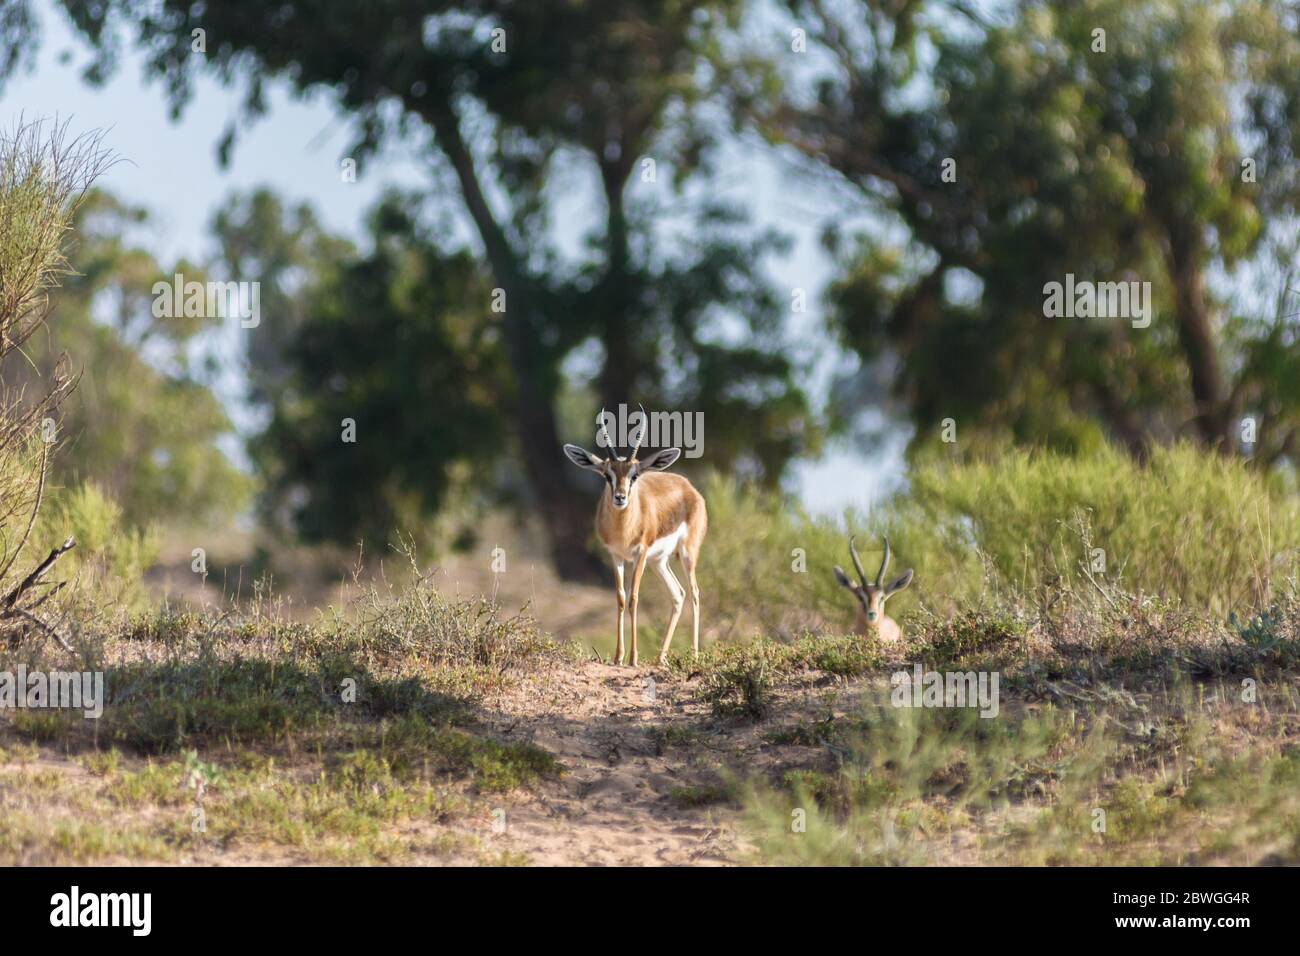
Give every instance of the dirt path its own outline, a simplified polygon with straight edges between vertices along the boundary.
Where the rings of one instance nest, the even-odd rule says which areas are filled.
[[[512,690],[488,724],[497,735],[532,742],[553,753],[565,768],[562,777],[517,802],[503,802],[505,833],[479,833],[486,847],[523,856],[533,865],[720,865],[741,863],[751,849],[740,834],[741,811],[727,785],[749,774],[771,772],[813,755],[813,748],[769,745],[762,734],[778,724],[822,713],[845,695],[825,687],[810,687],[780,699],[775,716],[759,725],[711,719],[708,705],[698,700],[694,682],[667,679],[661,672],[589,662],[551,672]]]

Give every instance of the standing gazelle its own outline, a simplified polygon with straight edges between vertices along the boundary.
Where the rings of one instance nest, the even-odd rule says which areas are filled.
[[[884,538],[884,556],[874,584],[868,584],[859,556],[854,547],[854,537],[849,539],[849,552],[861,584],[854,584],[839,565],[834,567],[834,575],[839,584],[852,591],[858,602],[854,631],[865,636],[876,636],[885,641],[895,641],[901,637],[901,629],[895,621],[884,614],[884,604],[887,598],[908,586],[913,579],[913,572],[910,568],[888,585],[884,585],[884,578],[891,556],[888,538]]]
[[[638,666],[637,632],[639,592],[643,573],[649,562],[667,586],[673,601],[673,609],[657,663],[664,664],[687,594],[668,564],[676,551],[689,582],[693,613],[692,653],[699,656],[699,591],[695,570],[707,525],[706,501],[683,476],[663,473],[681,456],[679,447],[655,451],[644,462],[636,459],[648,425],[643,408],[643,424],[632,452],[626,459],[617,456],[601,413],[601,428],[610,456],[604,459],[578,446],[566,443],[563,451],[574,464],[601,475],[607,482],[596,511],[596,532],[613,559],[616,577],[617,621],[616,663],[622,666],[624,654],[624,615],[628,602],[624,587],[624,563],[634,561],[631,589],[631,666]]]

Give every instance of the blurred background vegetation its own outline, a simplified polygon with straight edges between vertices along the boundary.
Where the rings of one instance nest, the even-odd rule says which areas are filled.
[[[1264,600],[1300,538],[1293,483],[1300,442],[1300,280],[1296,276],[1300,190],[1300,11],[1285,0],[910,0],[421,2],[108,0],[94,4],[11,0],[0,15],[0,80],[23,69],[41,42],[40,16],[66,15],[92,58],[85,82],[105,83],[127,47],[139,52],[178,116],[205,75],[246,94],[241,115],[212,118],[212,145],[228,158],[275,88],[331,98],[354,136],[342,153],[364,167],[387,142],[424,148],[443,188],[390,191],[371,209],[363,242],[330,232],[314,209],[261,189],[233,194],[211,215],[212,256],[177,262],[150,245],[150,212],[114,198],[110,174],[76,211],[65,276],[46,330],[0,366],[5,389],[38,389],[66,351],[82,378],[64,405],[53,475],[63,494],[46,518],[142,570],[170,538],[187,566],[194,529],[246,528],[263,549],[249,575],[298,543],[380,552],[403,533],[434,559],[478,547],[519,514],[560,579],[598,583],[609,575],[590,533],[594,488],[558,454],[562,441],[590,441],[595,410],[626,403],[704,413],[705,457],[681,465],[704,486],[713,522],[701,575],[714,624],[745,606],[766,629],[784,632],[848,622],[828,567],[843,560],[847,526],[868,537],[889,532],[900,565],[918,568],[917,587],[896,600],[944,605],[1012,584],[1032,591],[1079,578],[1082,557],[1102,548],[1109,578],[1225,611]],[[833,190],[844,212],[823,224],[825,255],[835,264],[820,332],[847,356],[824,395],[812,386],[791,321],[796,290],[777,286],[767,270],[789,244],[715,189],[733,149],[772,151],[791,171]],[[910,435],[906,487],[874,512],[836,520],[805,514],[788,495],[791,468],[843,440],[867,447],[897,432]],[[215,398],[217,319],[154,318],[152,286],[174,276],[260,281],[263,322],[242,333],[243,417]],[[1044,317],[1043,286],[1070,273],[1081,279],[1152,283],[1152,324]],[[599,225],[576,236],[562,205],[573,168],[594,169],[604,207]],[[672,187],[670,203],[636,188],[649,169]],[[792,571],[796,548],[807,553],[807,575]],[[365,440],[341,442],[345,417]]]

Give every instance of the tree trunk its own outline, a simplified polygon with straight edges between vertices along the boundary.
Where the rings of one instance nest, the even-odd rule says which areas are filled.
[[[1109,383],[1095,381],[1091,383],[1092,393],[1098,403],[1105,421],[1110,428],[1114,436],[1122,445],[1127,453],[1137,462],[1144,462],[1150,457],[1152,437],[1134,413],[1126,407]]]
[[[1198,433],[1203,443],[1211,449],[1226,451],[1228,427],[1224,382],[1211,314],[1206,299],[1204,277],[1191,242],[1175,238],[1170,245],[1171,270],[1175,296],[1175,316],[1181,346],[1188,365]]]
[[[573,467],[564,456],[554,413],[554,395],[544,386],[538,363],[544,347],[538,332],[545,320],[537,311],[532,287],[515,252],[488,205],[477,176],[472,155],[462,137],[457,116],[448,101],[425,105],[424,115],[433,128],[457,176],[467,210],[479,231],[489,262],[507,300],[503,320],[508,357],[516,383],[516,421],[525,471],[535,496],[537,511],[547,529],[552,559],[558,574],[565,580],[594,581],[608,577],[608,569],[592,553],[588,545],[592,534],[595,504],[591,496],[580,493],[569,472]]]

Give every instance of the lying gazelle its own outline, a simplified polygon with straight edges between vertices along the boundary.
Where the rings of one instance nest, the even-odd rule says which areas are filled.
[[[700,625],[696,565],[707,526],[705,500],[683,476],[663,473],[681,454],[679,447],[657,450],[643,462],[636,459],[646,433],[646,416],[642,407],[643,424],[629,457],[618,457],[601,413],[601,431],[611,457],[603,459],[576,445],[564,444],[564,452],[575,465],[599,474],[607,481],[596,511],[596,532],[613,559],[617,590],[617,639],[615,662],[622,666],[624,654],[624,615],[628,602],[624,587],[624,562],[635,561],[631,587],[631,666],[638,666],[637,620],[640,583],[648,562],[668,587],[674,607],[657,662],[664,665],[687,593],[668,565],[675,551],[689,581],[693,612],[692,654],[698,657]]]
[[[849,551],[861,584],[854,584],[839,565],[834,567],[834,574],[837,581],[854,594],[858,602],[855,624],[855,632],[867,636],[874,636],[886,641],[893,641],[901,638],[901,630],[895,621],[884,614],[884,603],[893,594],[905,588],[911,583],[913,572],[910,568],[888,585],[884,586],[884,578],[891,556],[888,538],[884,538],[884,556],[874,584],[868,584],[860,559],[854,547],[854,537],[849,539]]]

